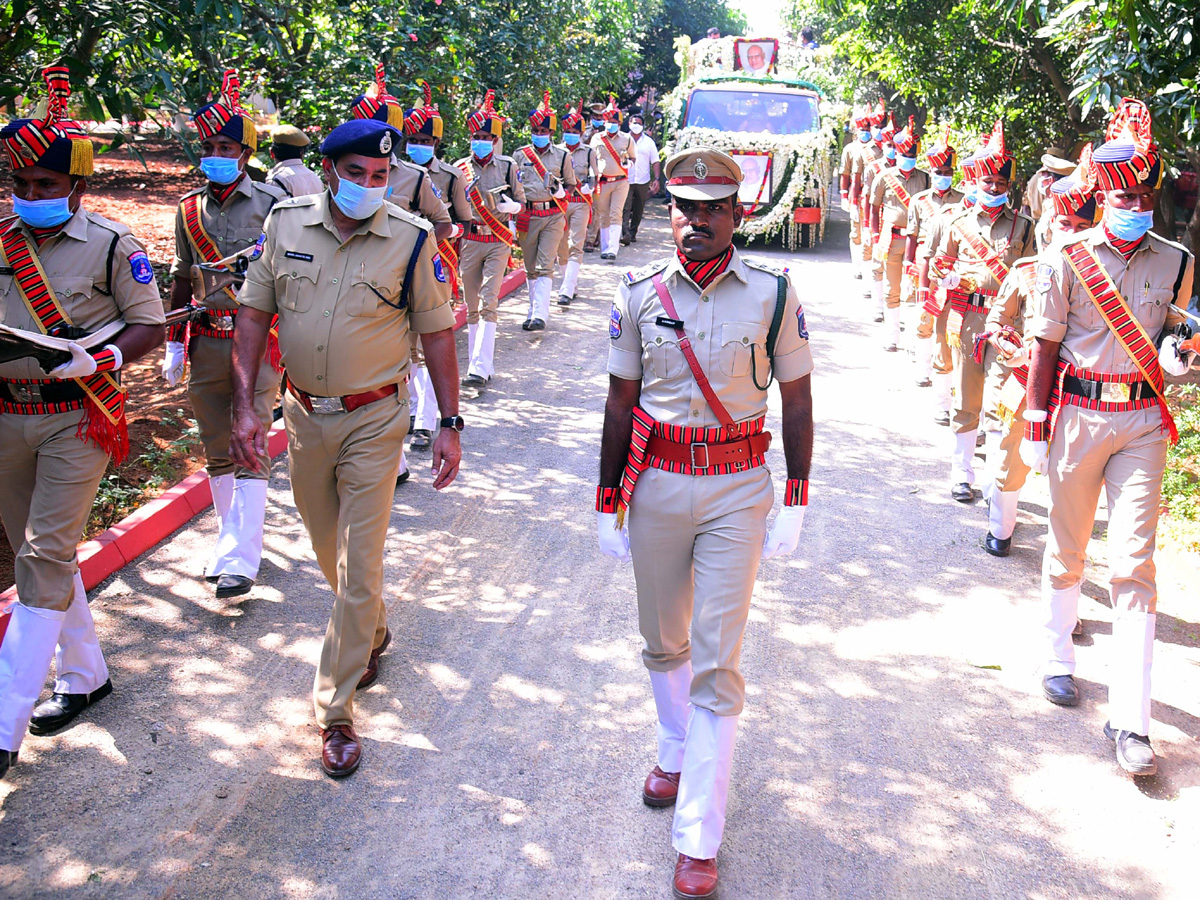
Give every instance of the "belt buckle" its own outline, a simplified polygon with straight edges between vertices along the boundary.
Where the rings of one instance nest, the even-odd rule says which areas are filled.
[[[234,317],[231,315],[209,315],[210,326],[218,330],[232,331],[234,327]]]
[[[1112,403],[1126,403],[1130,401],[1131,393],[1131,388],[1130,384],[1122,382],[1102,382],[1100,398],[1101,402]]]
[[[708,444],[700,442],[695,442],[690,444],[691,468],[709,468],[708,449]],[[698,461],[697,452],[698,449],[703,452],[703,462]]]
[[[312,413],[317,414],[334,414],[347,412],[342,397],[319,397],[310,395],[309,398]]]
[[[26,404],[31,404],[42,403],[42,396],[40,386],[35,384],[13,384],[9,383],[9,388],[17,403]]]

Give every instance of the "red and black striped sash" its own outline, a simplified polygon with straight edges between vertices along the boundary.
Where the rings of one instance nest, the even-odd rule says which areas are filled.
[[[475,212],[492,233],[494,239],[504,243],[511,248],[514,241],[513,233],[486,205],[483,197],[477,185],[474,172],[469,161],[463,161],[460,167],[466,176],[468,184],[466,190],[467,197]],[[483,236],[470,235],[471,240],[485,240]]]

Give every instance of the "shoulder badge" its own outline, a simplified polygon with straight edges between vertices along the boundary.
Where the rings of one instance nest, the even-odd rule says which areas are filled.
[[[446,276],[442,260],[440,254],[435,253],[433,257],[433,268],[436,280],[442,283],[446,283]]]
[[[611,309],[610,317],[609,334],[611,339],[615,340],[620,338],[622,333],[622,316],[618,306],[614,303]]]
[[[626,273],[623,277],[623,282],[628,286],[632,285],[645,280],[664,270],[670,262],[670,258],[668,257],[650,263],[638,269],[632,270]]]
[[[131,269],[131,273],[134,280],[140,284],[150,284],[154,278],[154,274],[146,252],[144,250],[138,249],[128,257]]]
[[[1052,283],[1053,267],[1045,263],[1040,263],[1037,267],[1037,276],[1035,284],[1035,288],[1040,294],[1049,291]]]
[[[809,334],[806,325],[805,314],[802,305],[798,305],[797,312],[797,324],[800,338],[807,341],[809,338]]]

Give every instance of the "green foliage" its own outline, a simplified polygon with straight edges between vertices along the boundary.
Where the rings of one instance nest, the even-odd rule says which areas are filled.
[[[740,11],[729,9],[725,0],[641,0],[636,20],[642,51],[637,70],[631,74],[625,99],[633,99],[649,86],[661,94],[671,90],[679,83],[680,72],[675,60],[675,40],[686,34],[693,42],[704,38],[709,27],[717,27],[723,35],[742,35],[747,25]]]
[[[1169,450],[1166,470],[1163,482],[1163,506],[1171,515],[1194,521],[1200,521],[1200,385],[1185,385],[1170,392],[1171,405],[1180,437],[1179,442]]]

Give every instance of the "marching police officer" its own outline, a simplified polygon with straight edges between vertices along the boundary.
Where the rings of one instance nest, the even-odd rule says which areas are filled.
[[[643,646],[659,723],[658,761],[643,785],[643,802],[653,807],[675,806],[673,843],[678,855],[673,884],[676,897],[712,897],[717,887],[716,855],[722,837],[735,734],[746,691],[737,663],[760,558],[790,554],[798,543],[805,510],[812,441],[810,378],[812,362],[803,310],[785,272],[741,256],[730,241],[743,212],[736,197],[743,174],[734,158],[713,149],[695,148],[671,156],[665,167],[676,253],[624,276],[610,318],[609,394],[605,413],[597,503],[599,544],[605,555],[633,560]],[[778,381],[783,404],[784,446],[788,475],[783,509],[768,533],[767,518],[775,497],[764,461],[770,437],[763,431],[771,378]]]
[[[275,164],[267,175],[266,182],[280,187],[290,196],[301,196],[321,193],[325,188],[319,176],[304,164],[303,157],[311,142],[304,132],[292,125],[281,124],[274,127],[271,132],[270,155]]]
[[[15,763],[27,726],[35,735],[57,731],[112,690],[75,557],[101,479],[111,456],[119,461],[129,451],[119,370],[163,343],[163,307],[146,252],[125,227],[81,206],[93,171],[92,146],[87,134],[66,116],[70,89],[65,65],[43,70],[50,97],[44,119],[12,119],[0,133],[10,161],[15,215],[0,223],[0,251],[6,277],[0,280],[0,319],[9,327],[40,335],[73,326],[88,334],[122,320],[126,326],[108,343],[84,349],[79,343],[70,343],[70,359],[47,372],[30,357],[0,363],[0,515],[13,552],[17,598],[0,651],[0,777]],[[33,710],[54,657],[56,676],[52,697]]]
[[[852,198],[851,190],[855,174],[861,167],[860,156],[871,144],[870,118],[869,110],[865,106],[855,108],[852,118],[856,138],[845,145],[841,155],[839,183],[843,209],[850,215],[851,226],[850,239],[850,254],[855,278],[860,280],[863,276],[861,261],[861,220],[859,204]]]
[[[190,362],[188,393],[204,449],[213,501],[220,525],[216,545],[205,574],[221,599],[245,594],[255,585],[261,558],[270,459],[264,454],[257,467],[238,467],[230,456],[231,359],[233,330],[238,312],[235,289],[228,287],[223,308],[207,308],[198,323],[171,326],[161,374],[172,387],[184,377],[185,360]],[[287,196],[281,187],[252,181],[245,173],[246,164],[258,145],[254,122],[241,107],[238,74],[232,69],[225,71],[220,98],[199,108],[193,116],[204,155],[200,164],[209,184],[182,197],[175,220],[175,256],[170,270],[174,279],[171,307],[179,310],[192,302],[191,268],[194,264],[215,262],[254,245],[262,233],[264,220],[276,202]],[[269,365],[259,370],[255,408],[264,427],[269,427],[278,390],[278,373]]]
[[[1109,507],[1108,548],[1111,603],[1114,615],[1109,666],[1109,720],[1103,729],[1123,770],[1139,777],[1156,773],[1158,764],[1148,736],[1151,710],[1151,668],[1156,619],[1155,540],[1168,442],[1177,439],[1176,427],[1163,397],[1164,374],[1181,375],[1188,367],[1180,356],[1179,338],[1189,334],[1182,311],[1193,293],[1194,259],[1184,248],[1150,232],[1165,163],[1152,141],[1150,114],[1140,101],[1125,99],[1119,107],[1092,162],[1102,223],[1052,245],[1038,267],[1027,335],[1035,340],[1026,395],[1025,434],[1020,453],[1032,469],[1049,475],[1049,529],[1043,568],[1044,642],[1047,658],[1042,691],[1052,703],[1071,707],[1079,702],[1072,640],[1085,561],[1102,488]]]
[[[615,261],[620,243],[621,221],[625,200],[629,190],[628,170],[636,158],[634,140],[630,134],[620,131],[621,113],[612,94],[609,104],[602,113],[605,128],[591,138],[591,147],[598,153],[600,181],[593,210],[598,222],[601,260]]]
[[[527,331],[544,330],[548,318],[555,263],[565,233],[568,190],[574,191],[577,183],[574,167],[566,150],[552,144],[552,132],[557,126],[557,116],[550,102],[550,93],[546,91],[541,105],[530,112],[531,143],[518,149],[513,155],[518,167],[518,177],[525,191],[524,209],[517,219],[517,228],[528,285],[529,309],[523,329]]]
[[[582,136],[584,106],[582,100],[578,107],[569,111],[562,121],[562,149],[568,154],[575,174],[576,186],[567,193],[568,208],[563,236],[558,249],[558,263],[564,267],[564,275],[559,289],[558,306],[569,306],[575,297],[586,237],[592,220],[594,191],[599,175],[599,163],[597,153]]]
[[[286,373],[285,412],[293,492],[319,564],[336,595],[314,684],[314,708],[322,734],[322,767],[330,777],[346,777],[358,768],[363,750],[353,726],[355,691],[376,679],[380,655],[390,641],[383,598],[383,555],[392,502],[391,479],[408,425],[409,328],[421,334],[440,409],[446,414],[433,447],[434,488],[443,489],[455,478],[461,456],[453,316],[445,273],[429,223],[384,201],[392,151],[401,134],[384,122],[369,119],[349,121],[332,131],[321,146],[328,192],[284,202],[268,220],[261,257],[252,264],[240,297],[242,312],[235,335],[234,455],[241,465],[254,466],[266,432],[253,410],[253,387],[272,316],[278,314],[279,342]]]

